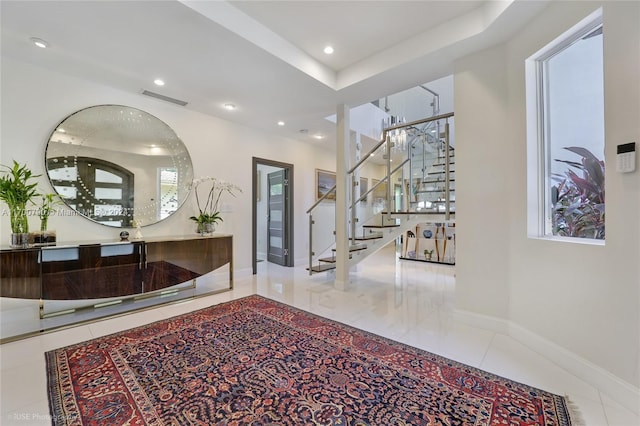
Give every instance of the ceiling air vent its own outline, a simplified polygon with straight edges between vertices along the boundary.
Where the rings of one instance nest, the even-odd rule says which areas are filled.
[[[169,102],[182,106],[184,106],[188,104],[188,102],[187,102],[173,98],[166,96],[153,92],[147,90],[143,90],[141,94],[152,97]]]

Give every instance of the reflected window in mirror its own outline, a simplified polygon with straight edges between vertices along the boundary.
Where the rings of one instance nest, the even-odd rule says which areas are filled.
[[[160,186],[158,191],[161,202],[159,204],[159,216],[161,220],[167,217],[179,207],[178,190],[178,181],[179,175],[176,169],[172,167],[167,168],[161,167],[159,170],[159,180]]]
[[[115,227],[131,227],[133,218],[134,195],[132,189],[134,185],[134,176],[132,172],[118,165],[97,158],[77,157],[71,166],[66,158],[56,157],[47,160],[47,167],[52,185],[56,191],[66,203],[84,216],[89,216],[99,223]]]

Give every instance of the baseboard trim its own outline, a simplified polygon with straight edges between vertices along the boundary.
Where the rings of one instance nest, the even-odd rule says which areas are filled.
[[[462,322],[462,323],[485,329],[507,335],[509,334],[509,321],[504,319],[489,316],[468,311],[455,309],[454,312],[454,320]]]
[[[636,414],[640,414],[640,408],[637,403],[640,399],[640,389],[623,380],[604,369],[555,343],[544,338],[512,321],[461,310],[454,310],[454,318],[464,323],[507,335],[540,354],[572,374],[598,389],[611,398]]]
[[[640,399],[640,390],[606,370],[555,343],[548,340],[513,322],[509,322],[509,335],[557,364],[562,368],[594,386],[613,399],[636,414],[640,414],[638,403]]]

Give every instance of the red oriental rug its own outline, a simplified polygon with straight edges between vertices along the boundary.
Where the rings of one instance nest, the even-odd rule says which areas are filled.
[[[405,425],[571,425],[566,403],[562,397],[496,376],[469,366],[326,319],[259,296],[251,296],[130,330],[46,353],[49,403],[54,424],[89,425]]]

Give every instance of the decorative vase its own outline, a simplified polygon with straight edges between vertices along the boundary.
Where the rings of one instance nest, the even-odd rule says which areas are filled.
[[[43,232],[41,231],[36,231],[32,232],[29,232],[28,237],[28,244],[32,245],[37,246],[41,245],[43,237]]]
[[[39,247],[40,246],[45,246],[56,245],[56,230],[42,230],[40,231],[30,232],[28,235],[28,244]]]
[[[197,229],[197,233],[201,235],[207,235],[212,234],[215,230],[215,224],[211,223],[199,223]]]
[[[16,206],[10,207],[10,217],[12,233],[11,236],[11,247],[18,248],[27,247],[29,242],[29,229],[28,218],[26,212],[26,207],[21,205],[17,207]]]
[[[47,230],[43,232],[42,240],[42,244],[47,246],[52,245],[56,245],[57,240],[56,231],[54,230]]]
[[[12,233],[11,236],[11,247],[16,248],[24,248],[28,247],[28,242],[29,234],[27,233]]]

